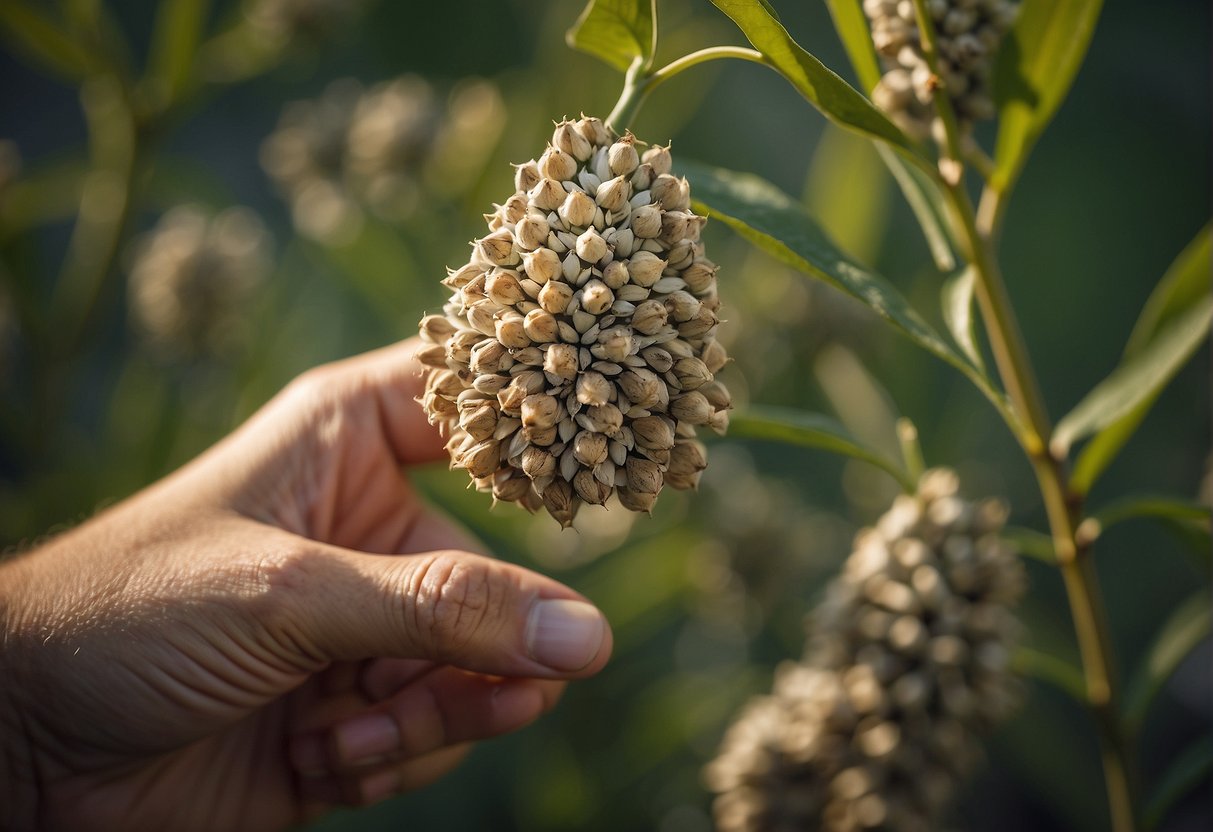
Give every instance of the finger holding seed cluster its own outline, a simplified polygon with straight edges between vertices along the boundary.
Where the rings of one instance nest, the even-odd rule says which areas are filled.
[[[1019,627],[1010,609],[1024,589],[1022,564],[998,536],[1006,511],[998,502],[969,503],[958,498],[954,472],[936,469],[923,476],[916,496],[901,496],[875,526],[860,533],[841,574],[811,617],[811,633],[804,660],[780,667],[772,694],[754,699],[727,732],[720,754],[707,769],[708,784],[718,793],[714,808],[721,832],[792,830],[928,832],[939,828],[954,789],[980,753],[976,738],[1009,713],[1018,699],[1018,684],[1008,666]]]
[[[420,335],[429,344],[420,357],[431,368],[422,402],[431,422],[448,432],[452,466],[468,470],[478,489],[533,510],[542,507],[567,527],[583,504],[604,504],[613,494],[628,510],[650,511],[662,487],[695,488],[707,457],[695,431],[703,425],[723,434],[731,404],[727,389],[714,377],[728,359],[716,336],[719,306],[715,265],[705,257],[700,231],[707,219],[691,212],[688,182],[672,175],[668,147],[645,147],[630,134],[619,137],[596,118],[560,122],[542,156],[516,167],[515,193],[486,218],[490,233],[473,243],[471,260],[443,281],[452,292],[442,314],[423,318]]]
[[[871,24],[873,42],[881,58],[885,73],[873,91],[873,101],[909,133],[923,137],[932,130],[934,119],[934,97],[941,84],[946,91],[962,129],[968,129],[974,121],[992,118],[995,110],[990,88],[990,77],[995,53],[1002,39],[1013,23],[1018,10],[1016,0],[927,0],[926,5],[936,33],[938,77],[931,70],[924,56],[913,0],[864,0],[863,8]]]

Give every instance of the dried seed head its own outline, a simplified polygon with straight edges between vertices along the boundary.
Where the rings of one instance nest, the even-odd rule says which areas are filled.
[[[1013,0],[931,0],[928,9],[936,35],[940,77],[931,72],[923,52],[914,5],[907,2],[873,2],[864,2],[864,10],[871,24],[873,43],[880,54],[885,73],[873,91],[873,102],[910,134],[923,138],[930,134],[937,119],[934,112],[934,97],[941,88],[946,92],[963,131],[970,130],[974,121],[992,117],[994,108],[990,85],[990,74],[995,50],[1017,15],[1018,3]]]
[[[811,617],[810,637],[803,660],[780,667],[771,695],[754,699],[727,733],[721,752],[706,771],[709,783],[718,794],[715,810],[721,830],[808,828],[838,832],[871,826],[893,830],[937,829],[958,780],[977,753],[976,737],[1005,716],[1017,696],[1006,662],[1017,631],[1009,607],[1023,590],[1022,564],[997,536],[1001,524],[975,521],[991,503],[970,504],[958,498],[955,474],[938,468],[922,477],[916,496],[899,498],[874,528],[861,532],[841,573]]]
[[[453,466],[473,470],[476,488],[533,510],[541,505],[566,526],[583,503],[602,503],[614,493],[626,509],[649,512],[661,487],[694,488],[706,462],[702,446],[693,440],[696,424],[723,430],[731,400],[713,373],[727,360],[715,337],[718,305],[715,265],[704,258],[699,233],[704,219],[691,213],[688,184],[672,175],[669,148],[645,148],[632,136],[617,137],[597,119],[584,118],[555,125],[550,146],[537,159],[516,167],[514,193],[486,217],[490,233],[474,243],[471,261],[442,281],[452,294],[443,314],[422,320],[426,365],[434,368],[423,401],[430,420],[449,433]]]

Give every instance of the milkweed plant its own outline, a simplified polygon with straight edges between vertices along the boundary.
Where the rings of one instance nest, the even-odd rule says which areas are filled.
[[[648,523],[668,487],[728,508],[751,487],[734,470],[707,488],[714,457],[742,439],[834,453],[888,475],[899,491],[832,561],[836,574],[822,593],[803,592],[804,650],[765,670],[761,692],[718,726],[716,750],[704,755],[701,780],[715,827],[723,832],[949,829],[956,796],[983,755],[983,742],[1044,683],[1081,706],[1098,747],[1110,830],[1154,829],[1194,784],[1209,781],[1210,741],[1199,737],[1162,770],[1144,771],[1145,722],[1158,691],[1210,631],[1208,586],[1162,621],[1140,667],[1127,674],[1116,654],[1095,557],[1124,520],[1150,516],[1179,527],[1208,578],[1209,507],[1187,497],[1125,494],[1096,506],[1087,497],[1168,385],[1206,340],[1213,317],[1208,226],[1179,253],[1145,302],[1116,367],[1058,419],[1046,410],[1036,363],[1012,302],[1017,275],[1002,272],[1001,233],[1020,177],[1081,67],[1102,8],[1099,0],[824,0],[850,65],[829,67],[794,39],[767,0],[712,0],[698,13],[733,23],[750,45],[705,45],[657,62],[662,23],[657,0],[592,0],[567,32],[567,42],[621,74],[619,100],[609,112],[543,113],[545,138],[502,176],[496,148],[511,125],[509,82],[477,79],[446,87],[420,76],[335,81],[312,99],[289,104],[261,146],[260,163],[287,205],[298,238],[339,260],[387,228],[456,220],[458,202],[481,197],[479,181],[508,183],[482,209],[485,225],[457,225],[471,249],[433,252],[450,266],[417,289],[429,311],[418,324],[426,390],[418,402],[447,442],[453,477],[476,492],[476,513],[502,501],[540,515],[537,522],[593,537],[582,508],[603,506],[627,528]],[[251,298],[272,280],[273,236],[251,208],[177,204],[145,233],[130,238],[157,132],[186,117],[192,101],[267,72],[360,14],[363,4],[249,1],[212,33],[207,3],[163,2],[145,75],[135,81],[96,40],[113,29],[100,4],[74,4],[63,21],[22,1],[0,6],[0,27],[35,63],[79,85],[91,154],[48,328],[13,313],[21,293],[0,292],[0,371],[17,332],[68,335],[38,360],[52,377],[92,336],[114,274],[126,274],[130,329],[160,361],[196,374],[208,361],[230,360],[249,339]],[[784,266],[855,301],[898,337],[955,372],[985,405],[965,417],[1002,423],[1031,469],[1038,492],[1022,512],[1002,494],[973,494],[961,474],[966,460],[925,459],[916,423],[899,417],[883,443],[823,413],[752,401],[742,368],[763,324],[751,311],[733,325],[728,302],[764,278],[759,270],[718,267],[707,247],[731,232]],[[761,64],[828,122],[864,142],[901,191],[930,254],[934,310],[833,241],[816,207],[754,174],[694,162],[666,137],[632,132],[652,91],[670,82],[693,88],[704,64],[728,60]],[[1046,651],[1017,610],[1033,596],[1027,562],[1059,574],[1076,650]],[[0,142],[0,206],[28,203],[16,145]],[[737,535],[769,539],[774,562],[804,539],[783,522]],[[46,384],[36,403],[43,414],[61,405],[61,385]],[[750,113],[748,130],[796,129]],[[864,382],[886,399],[879,365]],[[393,294],[372,297],[392,309]]]

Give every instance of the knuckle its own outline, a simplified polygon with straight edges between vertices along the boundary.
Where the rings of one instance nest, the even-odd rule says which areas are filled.
[[[487,569],[477,561],[447,553],[424,555],[415,565],[411,585],[404,595],[411,607],[407,619],[432,648],[447,656],[460,656],[483,629],[491,616],[494,605],[493,581]]]

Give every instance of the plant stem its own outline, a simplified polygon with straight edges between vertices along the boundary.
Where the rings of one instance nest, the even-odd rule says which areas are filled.
[[[705,48],[681,57],[654,72],[646,72],[643,58],[639,57],[635,60],[625,76],[624,88],[618,101],[611,113],[605,122],[619,133],[626,129],[648,94],[659,85],[689,68],[709,61],[730,58],[765,64],[766,60],[760,52],[747,48],[731,46],[718,46]]]
[[[936,35],[925,0],[913,0],[925,58],[941,84],[933,100],[945,132],[940,168],[963,254],[977,272],[976,295],[1000,377],[1022,422],[1018,429],[1011,424],[1034,469],[1046,509],[1057,562],[1062,574],[1082,660],[1086,701],[1096,721],[1113,832],[1132,832],[1138,827],[1130,748],[1120,712],[1108,622],[1091,556],[1090,541],[1078,537],[1077,530],[1082,518],[1081,496],[1070,493],[1065,461],[1054,456],[1049,450],[1052,428],[1033,367],[997,262],[995,248],[1005,203],[1000,192],[987,188],[977,214],[963,182],[962,143],[945,82],[938,72]]]
[[[1068,491],[1066,464],[1048,451],[1052,429],[1019,326],[994,254],[994,242],[1002,215],[1001,200],[987,192],[982,201],[981,228],[963,183],[950,184],[945,191],[959,227],[962,252],[976,270],[978,302],[999,373],[1022,422],[1018,438],[1032,463],[1047,513],[1058,565],[1062,573],[1082,660],[1087,704],[1096,720],[1113,832],[1131,832],[1138,829],[1132,756],[1119,710],[1118,693],[1107,617],[1091,557],[1089,540],[1080,540],[1076,532],[1082,517],[1082,498]]]

